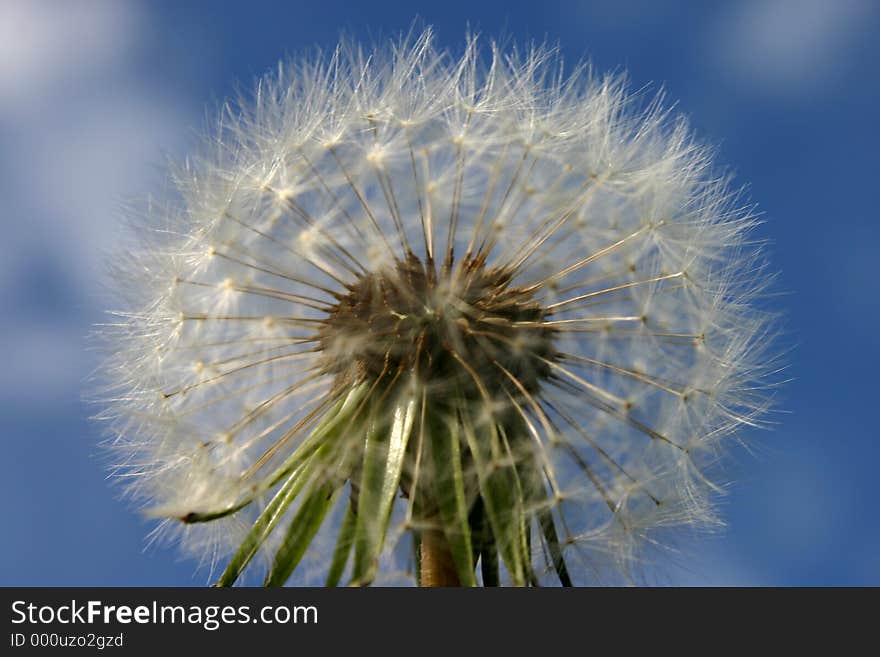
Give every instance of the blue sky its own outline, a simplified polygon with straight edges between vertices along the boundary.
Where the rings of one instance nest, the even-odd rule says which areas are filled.
[[[416,16],[436,29],[441,44],[458,47],[468,26],[486,35],[557,42],[567,62],[589,57],[598,69],[628,70],[634,86],[664,87],[704,139],[719,146],[719,159],[733,168],[765,216],[758,236],[769,240],[782,294],[771,302],[785,312],[790,382],[782,391],[778,429],[745,436],[751,449],[732,452],[727,473],[732,484],[723,504],[729,527],[716,536],[685,544],[687,551],[660,581],[687,584],[797,585],[880,584],[880,433],[875,416],[880,352],[877,264],[880,254],[876,193],[880,82],[875,63],[880,56],[878,4],[866,0],[746,0],[730,3],[635,0],[436,2],[162,2],[5,0],[0,6],[0,286],[0,441],[0,502],[5,528],[0,547],[0,585],[189,585],[206,583],[206,574],[165,546],[147,547],[149,526],[106,479],[92,408],[80,400],[98,356],[89,347],[88,333],[108,303],[102,281],[102,257],[118,240],[121,208],[129,199],[162,192],[165,156],[180,157],[193,145],[213,107],[285,57],[318,46],[331,49],[342,30],[364,39],[406,31]]]

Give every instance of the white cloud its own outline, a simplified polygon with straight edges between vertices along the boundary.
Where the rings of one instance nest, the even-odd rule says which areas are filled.
[[[51,114],[32,127],[26,145],[17,154],[16,177],[33,218],[8,232],[31,244],[36,232],[44,242],[44,247],[55,251],[81,289],[92,291],[102,273],[101,260],[116,241],[122,204],[132,197],[149,191],[163,162],[162,146],[173,144],[182,134],[186,121],[179,108],[170,101],[148,95],[146,90],[137,88],[69,104],[63,115]]]
[[[0,327],[1,401],[47,403],[47,396],[77,398],[91,359],[82,356],[82,343],[88,324],[99,309],[103,255],[113,247],[123,203],[154,188],[166,153],[175,149],[193,120],[186,98],[172,98],[162,90],[163,81],[138,64],[162,47],[145,6],[119,0],[48,1],[4,0],[0,4],[0,190],[0,304],[5,309]]]
[[[148,80],[135,68],[136,52],[148,51],[153,34],[148,16],[134,3],[112,0],[86,0],[79,2],[12,0],[0,4],[0,151],[0,168],[4,173],[0,212],[4,237],[0,250],[6,263],[0,272],[0,293],[10,282],[18,285],[12,263],[20,263],[28,253],[34,258],[54,257],[53,266],[63,268],[83,292],[94,285],[98,271],[94,264],[112,243],[120,204],[134,194],[144,193],[156,177],[150,166],[162,163],[162,156],[182,135],[188,118],[183,107],[158,89],[158,82]]]
[[[863,34],[875,10],[870,0],[749,0],[730,4],[728,9],[717,16],[713,28],[709,30],[707,42],[711,57],[723,72],[734,77],[737,81],[763,93],[798,94],[816,90],[838,70],[848,54],[848,47]]]
[[[132,39],[138,37],[138,25],[144,21],[137,7],[127,2],[112,0],[83,0],[76,2],[42,0],[4,0],[0,5],[0,108],[25,103],[46,93],[53,84],[63,83],[68,77],[80,78],[88,74],[100,74],[121,65],[120,57],[130,46]]]

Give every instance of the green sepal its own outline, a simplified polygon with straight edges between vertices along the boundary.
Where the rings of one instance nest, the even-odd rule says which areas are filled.
[[[285,584],[302,558],[324,520],[340,489],[330,481],[316,486],[309,492],[292,520],[281,546],[276,554],[271,568],[264,582],[264,586],[281,586]]]
[[[471,512],[469,521],[473,529],[474,543],[474,561],[479,560],[482,578],[483,587],[494,587],[499,586],[500,581],[498,557],[497,549],[491,527],[484,511],[482,499],[478,499]]]
[[[563,587],[571,587],[573,586],[561,548],[550,509],[544,509],[536,513],[537,518],[540,525],[545,543],[549,551],[551,560],[560,582]]]
[[[296,470],[324,444],[338,435],[340,430],[347,427],[367,389],[366,384],[361,384],[353,389],[324,414],[322,421],[315,427],[309,435],[273,473],[261,483],[243,499],[225,508],[211,511],[193,511],[177,518],[181,521],[188,524],[206,522],[222,518],[234,514],[271,489]]]
[[[220,587],[232,586],[263,543],[273,530],[287,509],[298,494],[307,480],[310,473],[309,463],[307,462],[294,471],[279,489],[275,495],[254,523],[241,545],[231,559],[216,585]]]
[[[461,585],[466,586],[476,586],[475,571],[469,519],[469,512],[465,492],[458,422],[452,421],[440,428],[433,424],[428,442],[431,446],[432,453],[434,493],[444,533]]]
[[[499,444],[498,427],[493,424],[489,424],[489,441],[478,439],[465,409],[459,415],[463,432],[470,451],[474,458],[478,476],[480,492],[498,550],[505,564],[515,586],[526,586],[526,561],[527,557],[524,553],[524,528],[521,493],[512,467],[499,465],[496,461],[491,460],[491,446]]]
[[[368,585],[375,576],[394,498],[398,490],[408,441],[412,429],[416,403],[414,397],[408,397],[403,401],[393,406],[390,428],[381,409],[374,409],[368,426],[358,498],[357,519],[354,544],[355,552],[352,585]]]
[[[563,587],[571,587],[572,583],[557,534],[552,512],[548,505],[548,498],[542,482],[542,476],[537,463],[532,459],[528,459],[520,466],[520,479],[522,480],[527,502],[531,507],[536,509],[534,513],[540,527],[544,543],[549,553],[549,557],[555,571]]]
[[[353,539],[356,526],[357,516],[350,500],[349,501],[339,532],[336,544],[329,569],[325,586],[330,587],[336,587],[341,579],[350,554],[353,543]]]

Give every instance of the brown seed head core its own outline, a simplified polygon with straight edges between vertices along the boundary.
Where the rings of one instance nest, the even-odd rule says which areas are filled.
[[[550,372],[545,360],[555,359],[554,332],[544,321],[548,313],[525,288],[511,286],[511,274],[507,269],[486,267],[485,257],[467,258],[457,267],[444,267],[438,274],[431,261],[424,263],[411,252],[407,257],[382,270],[365,274],[349,285],[332,308],[320,329],[320,345],[326,359],[325,370],[335,373],[339,381],[372,380],[399,372],[410,372],[442,398],[443,393],[457,391],[466,398],[479,399],[481,385],[491,393],[503,389],[519,396],[518,388],[511,385],[512,375],[526,391],[535,392]]]

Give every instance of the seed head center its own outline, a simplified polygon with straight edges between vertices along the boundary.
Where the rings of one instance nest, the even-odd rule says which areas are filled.
[[[545,322],[548,312],[535,300],[532,291],[511,285],[511,272],[502,268],[487,267],[483,257],[466,259],[457,267],[444,268],[439,274],[431,262],[425,263],[413,254],[389,267],[363,275],[349,285],[328,314],[320,328],[320,346],[325,359],[324,367],[342,380],[375,380],[404,371],[411,372],[419,381],[440,391],[479,396],[481,387],[485,390],[509,389],[515,377],[514,390],[534,392],[549,374],[546,361],[554,358],[553,331]]]

